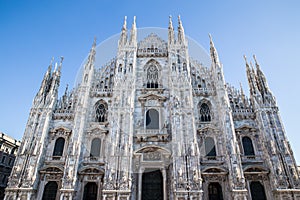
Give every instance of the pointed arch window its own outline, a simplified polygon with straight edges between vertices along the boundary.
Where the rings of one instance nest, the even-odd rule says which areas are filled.
[[[252,200],[264,200],[268,199],[266,197],[264,186],[258,181],[253,181],[252,183],[251,181],[250,188]]]
[[[98,101],[95,105],[95,118],[96,122],[106,122],[107,120],[107,106],[106,102],[102,101]]]
[[[91,157],[100,157],[101,145],[101,139],[97,138],[94,138],[92,141],[91,145],[90,156]]]
[[[65,139],[61,137],[57,139],[55,143],[53,154],[53,156],[62,156],[63,154],[65,142]]]
[[[146,113],[146,129],[159,129],[159,112],[157,110],[153,109],[149,109]]]
[[[57,195],[58,185],[55,181],[51,181],[49,182],[48,182],[45,186],[43,194],[42,200],[55,200]]]
[[[200,106],[200,111],[199,109],[200,115],[200,121],[203,122],[210,122],[211,120],[211,115],[209,106],[205,103],[202,103]]]
[[[147,81],[147,85],[146,83],[147,88],[158,88],[158,77],[159,79],[158,68],[153,64],[151,64],[147,69],[147,73],[146,77]]]
[[[206,156],[214,158],[212,157],[216,157],[216,151],[214,139],[210,137],[207,137],[205,140],[205,152]]]
[[[244,153],[245,156],[253,156],[255,155],[253,146],[252,141],[249,137],[246,136],[242,138],[242,141]]]
[[[218,183],[210,183],[208,187],[209,199],[210,200],[223,200],[222,188],[220,184]]]

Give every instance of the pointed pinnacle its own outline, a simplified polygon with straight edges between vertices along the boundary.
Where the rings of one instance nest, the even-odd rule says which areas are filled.
[[[241,81],[240,83],[239,81],[241,92],[243,95],[243,89]]]
[[[180,26],[181,24],[181,18],[179,14],[178,16],[178,22]]]
[[[50,62],[49,66],[52,66],[54,59],[54,57],[52,57]]]
[[[64,59],[64,57],[63,56],[59,57],[61,58],[60,63],[61,66]]]
[[[246,63],[247,64],[248,64],[246,55],[243,55],[244,59]]]
[[[208,36],[209,35],[211,45],[214,46],[213,39],[212,40],[212,36],[209,32]]]
[[[128,29],[126,28],[127,26],[127,16],[125,16],[124,19],[124,21],[122,29],[124,30]]]
[[[65,95],[67,95],[68,89],[68,85],[67,83],[65,91]]]
[[[250,61],[251,70],[254,71],[254,68],[252,62]]]
[[[93,45],[91,46],[96,47],[96,41],[97,39],[95,35],[94,38]]]
[[[136,16],[134,16],[133,20],[133,24],[136,25]]]
[[[169,28],[173,28],[172,20],[172,16],[170,14],[169,16]]]
[[[253,56],[255,63],[256,67],[259,68],[259,65],[256,58],[256,55],[253,55]]]

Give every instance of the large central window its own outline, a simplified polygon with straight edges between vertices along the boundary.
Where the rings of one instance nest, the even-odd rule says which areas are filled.
[[[160,88],[160,74],[161,68],[159,62],[153,59],[150,59],[146,64],[144,68],[144,86],[147,88]]]
[[[147,88],[158,88],[158,71],[157,67],[153,64],[152,64],[148,67],[147,72]]]

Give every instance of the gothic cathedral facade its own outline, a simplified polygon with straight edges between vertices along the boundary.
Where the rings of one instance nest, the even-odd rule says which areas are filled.
[[[255,67],[245,59],[250,95],[246,97],[242,88],[238,89],[226,84],[222,67],[214,44],[210,36],[210,52],[211,66],[204,66],[189,56],[187,39],[179,16],[178,21],[178,29],[175,33],[170,17],[167,42],[153,32],[141,41],[137,41],[137,28],[134,20],[129,34],[127,36],[126,18],[119,38],[117,54],[111,62],[99,69],[95,69],[96,42],[95,40],[83,69],[80,84],[58,98],[62,61],[52,72],[52,62],[45,74],[39,90],[34,99],[25,131],[5,194],[6,200],[144,200],[248,200],[300,199],[300,187],[299,172],[280,117],[276,101],[268,86],[267,81],[255,57]]]

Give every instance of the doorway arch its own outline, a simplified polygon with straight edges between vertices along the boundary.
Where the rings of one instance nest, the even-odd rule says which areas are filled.
[[[148,169],[147,171],[146,169],[142,176],[142,200],[162,200],[164,199],[163,182],[163,177],[161,171],[158,169]]]
[[[97,193],[98,187],[96,183],[94,182],[89,182],[85,185],[84,189],[83,200],[97,200]]]
[[[57,195],[58,185],[55,181],[49,181],[45,186],[43,194],[42,200],[55,200]]]

